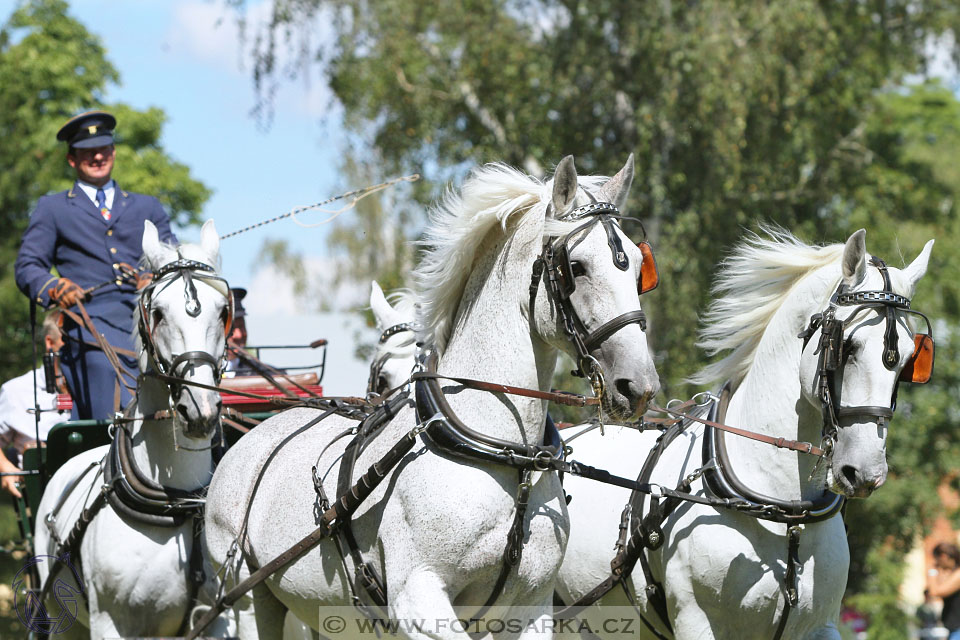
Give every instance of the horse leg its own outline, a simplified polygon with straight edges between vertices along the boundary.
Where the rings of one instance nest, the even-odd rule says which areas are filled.
[[[426,569],[419,569],[406,576],[402,583],[396,586],[387,584],[390,595],[389,617],[400,624],[399,630],[401,635],[411,638],[431,638],[437,640],[463,640],[467,636],[454,624],[463,616],[458,616],[450,600],[444,581],[434,572]],[[415,621],[426,620],[427,628],[420,629]]]
[[[119,630],[115,621],[108,611],[102,611],[98,609],[95,603],[95,594],[90,592],[90,639],[93,640],[105,638],[122,638],[123,634]]]
[[[233,606],[236,616],[237,634],[241,640],[282,640],[286,607],[271,593],[266,585],[260,584],[252,589],[250,593]]]
[[[675,640],[713,640],[717,637],[706,613],[697,607],[688,605],[680,609],[676,614],[672,622]]]
[[[536,605],[521,607],[519,615],[510,615],[510,619],[518,619],[526,622],[523,628],[516,640],[530,640],[544,638],[552,638],[555,630],[555,623],[553,619],[553,585],[529,596],[529,601],[537,603]],[[512,635],[508,632],[502,635],[506,636]]]
[[[841,640],[842,636],[837,628],[833,623],[830,623],[825,626],[810,632],[804,636],[803,640]]]
[[[291,612],[287,611],[284,622],[283,636],[285,640],[315,640],[317,636],[317,632],[313,630],[298,618]]]

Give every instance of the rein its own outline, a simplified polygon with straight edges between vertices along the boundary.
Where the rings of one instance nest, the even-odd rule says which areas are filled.
[[[682,419],[699,423],[714,429],[731,433],[781,448],[822,457],[826,454],[825,450],[808,442],[792,440],[781,437],[775,438],[767,435],[723,424],[715,421],[702,418],[670,408],[662,408],[651,405],[650,410],[677,416]]]

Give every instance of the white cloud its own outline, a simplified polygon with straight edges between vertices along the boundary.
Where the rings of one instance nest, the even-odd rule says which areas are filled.
[[[251,50],[255,36],[269,23],[273,4],[271,0],[263,0],[247,5],[243,14],[246,24],[243,36],[237,22],[238,14],[219,3],[212,3],[201,0],[180,0],[173,5],[171,27],[165,38],[170,49],[198,64],[206,65],[245,80],[252,89],[253,58]],[[287,79],[285,71],[298,63],[295,51],[297,42],[286,44],[281,37],[276,48],[276,68],[281,78],[279,91],[273,102],[278,113],[285,111],[315,117],[329,116],[332,95],[323,78],[322,70],[312,58],[296,80]],[[334,35],[325,9],[307,25],[299,28],[299,32],[309,37],[309,50],[311,54],[320,46],[332,42]]]
[[[197,0],[185,0],[176,3],[173,8],[172,24],[166,39],[172,49],[185,56],[193,58],[199,63],[207,64],[240,75],[243,60],[242,55],[239,30],[233,15],[223,6]]]
[[[318,257],[307,257],[302,260],[307,273],[307,288],[309,293],[305,296],[296,294],[293,280],[272,265],[261,267],[253,276],[244,305],[248,311],[253,308],[269,309],[273,312],[292,314],[313,313],[321,309],[328,309],[335,312],[343,312],[365,306],[369,303],[369,291],[370,283],[345,283],[334,285],[335,262],[332,258]]]

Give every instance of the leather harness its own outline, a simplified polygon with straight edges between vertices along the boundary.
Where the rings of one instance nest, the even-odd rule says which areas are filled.
[[[108,504],[124,519],[146,525],[177,528],[190,518],[192,541],[187,578],[188,607],[177,635],[185,632],[201,586],[205,581],[201,540],[205,487],[187,491],[162,486],[149,479],[136,465],[133,458],[131,437],[123,424],[135,421],[131,413],[135,405],[134,399],[123,414],[117,414],[114,421],[112,442],[104,459],[88,467],[67,489],[56,506],[46,518],[46,525],[57,549],[49,575],[41,590],[39,602],[44,602],[53,584],[55,574],[64,564],[64,558],[72,557],[79,563],[79,550],[84,534],[97,513]],[[185,308],[191,317],[199,316],[201,306],[192,277],[220,281],[226,287],[229,311],[224,332],[225,337],[233,315],[233,304],[226,281],[218,276],[213,268],[205,263],[180,258],[158,269],[152,283],[140,291],[138,328],[144,350],[148,354],[150,369],[140,377],[156,377],[165,381],[173,397],[185,382],[176,375],[181,366],[211,365],[218,383],[221,371],[220,362],[205,351],[188,351],[167,359],[159,351],[154,343],[150,326],[150,304],[155,287],[166,286],[180,277],[185,280]],[[103,476],[103,483],[93,502],[83,510],[66,538],[61,541],[55,527],[56,516],[80,481],[96,465]],[[82,305],[78,303],[83,318],[118,372],[123,370],[115,361],[118,350],[103,341]],[[159,420],[172,419],[172,411],[162,411],[148,417]],[[119,402],[119,385],[116,397]]]
[[[774,637],[778,640],[782,637],[791,610],[798,602],[799,543],[803,525],[826,520],[843,511],[845,497],[825,490],[816,500],[784,500],[759,493],[746,486],[735,474],[727,454],[723,436],[726,431],[781,447],[819,456],[821,461],[830,456],[840,426],[838,418],[853,416],[875,416],[881,422],[892,417],[896,402],[896,385],[890,407],[860,406],[841,406],[839,388],[834,373],[843,366],[842,348],[844,327],[864,309],[880,307],[886,322],[882,360],[889,370],[898,365],[896,310],[914,313],[930,323],[924,315],[910,309],[910,300],[893,292],[885,263],[874,256],[870,263],[880,270],[884,283],[883,291],[847,292],[842,283],[832,297],[827,310],[812,317],[807,328],[798,335],[805,347],[817,329],[822,329],[818,349],[818,392],[822,405],[823,426],[821,446],[770,437],[722,424],[732,392],[729,382],[724,384],[718,397],[712,402],[701,404],[692,399],[674,409],[656,409],[682,418],[667,426],[648,455],[637,479],[637,484],[648,483],[654,468],[668,445],[695,421],[704,425],[701,467],[681,481],[676,491],[686,496],[668,496],[661,505],[660,498],[652,497],[649,510],[643,516],[646,493],[635,488],[621,516],[620,534],[611,566],[611,575],[584,596],[558,613],[557,617],[565,617],[595,602],[617,585],[621,585],[643,623],[659,640],[667,637],[643,616],[626,582],[639,561],[646,583],[645,594],[663,626],[673,634],[663,586],[653,575],[644,549],[657,550],[663,543],[662,524],[682,500],[689,500],[691,484],[702,475],[706,498],[715,508],[730,508],[753,517],[787,525],[787,555],[783,589],[784,605]],[[846,320],[835,319],[836,307],[859,305]],[[707,419],[685,411],[690,405],[710,407]]]

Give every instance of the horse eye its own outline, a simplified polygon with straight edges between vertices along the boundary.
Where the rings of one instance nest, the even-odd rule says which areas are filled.
[[[163,319],[163,313],[159,310],[152,310],[152,325],[157,326]]]
[[[571,261],[571,268],[572,276],[575,277],[582,276],[586,275],[586,269],[582,263],[577,261]]]

